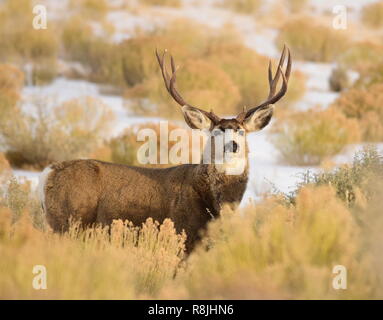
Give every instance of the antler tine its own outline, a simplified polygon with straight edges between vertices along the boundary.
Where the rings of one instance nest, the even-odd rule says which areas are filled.
[[[288,57],[286,69],[285,73],[283,72],[282,67],[285,57],[285,50],[283,51],[278,68],[271,87],[270,86],[270,91],[268,99],[260,105],[255,108],[248,111],[248,114],[253,112],[270,104],[273,104],[280,100],[285,94],[287,91],[288,80],[290,76],[291,70],[291,56],[290,51],[291,50],[287,49],[287,55]],[[277,94],[275,96],[275,90],[280,76],[282,76],[282,80],[283,79],[281,88]]]
[[[158,62],[160,66],[161,72],[164,80],[165,86],[167,90],[176,102],[183,106],[187,104],[176,90],[174,84],[176,78],[175,77],[175,72],[176,70],[173,57],[171,55],[171,62],[172,74],[170,77],[169,75],[166,68],[165,60],[166,50],[163,52],[162,57],[159,54],[157,48],[156,51],[156,55]]]
[[[269,60],[268,75],[269,85],[271,84],[273,80],[272,69],[272,64],[271,60]]]
[[[284,73],[280,69],[283,65],[285,58],[286,50],[286,46],[284,46],[283,49],[280,59],[278,64],[276,73],[274,79],[271,76],[272,80],[270,83],[270,77],[269,79],[270,90],[268,98],[269,100],[275,93],[276,87],[278,83],[280,77],[280,73]],[[270,70],[271,74],[272,76],[272,70]],[[270,60],[270,64],[271,66],[271,62]],[[270,72],[269,75],[270,76]]]
[[[172,77],[171,75],[170,82],[170,92],[173,97],[177,102],[183,106],[183,105],[187,105],[187,104],[178,92],[175,87],[176,75],[177,68],[176,68],[174,60],[172,56],[170,54],[171,61]]]
[[[166,51],[163,52],[162,57],[160,57],[157,48],[155,52],[157,59],[157,60],[160,66],[161,71],[166,88],[169,92],[170,88],[169,83],[169,76],[167,73],[166,68],[164,64],[164,59]]]
[[[161,71],[165,85],[166,89],[176,102],[182,106],[186,105],[190,107],[194,108],[202,112],[214,122],[216,123],[221,119],[212,112],[207,112],[205,111],[190,105],[183,99],[177,90],[175,85],[177,68],[175,64],[174,58],[170,55],[171,75],[170,77],[168,73],[165,64],[165,56],[167,52],[166,49],[161,57],[156,48],[156,55]]]
[[[269,94],[267,100],[261,104],[256,107],[250,109],[246,112],[241,112],[237,117],[238,120],[241,121],[253,114],[254,112],[278,101],[284,96],[287,91],[288,82],[291,72],[291,57],[290,50],[285,46],[284,46],[278,65],[274,78],[272,72],[272,64],[270,60],[268,71],[269,88]],[[282,84],[281,88],[277,94],[275,94],[276,88],[278,84],[280,76],[282,76]],[[286,57],[286,51],[287,53],[287,65],[284,73],[282,68]]]

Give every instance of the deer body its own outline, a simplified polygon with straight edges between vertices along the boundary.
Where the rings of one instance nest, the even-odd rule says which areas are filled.
[[[149,217],[161,222],[166,218],[172,219],[178,232],[185,230],[187,237],[186,247],[190,250],[209,220],[218,216],[223,203],[237,204],[241,201],[246,187],[248,175],[247,169],[242,175],[226,175],[217,171],[214,165],[183,165],[164,169],[142,168],[103,162],[95,160],[74,160],[53,165],[45,186],[45,207],[48,222],[54,231],[62,232],[68,230],[69,224],[69,218],[80,219],[85,226],[97,223],[108,225],[115,219],[126,219],[139,226]]]
[[[273,112],[273,104],[285,94],[291,67],[289,50],[286,74],[282,71],[286,50],[284,49],[274,78],[269,65],[270,94],[267,101],[256,107],[241,113],[234,119],[221,119],[212,112],[207,112],[187,104],[182,98],[175,88],[175,75],[176,69],[172,57],[171,62],[172,75],[168,75],[164,62],[165,52],[162,58],[156,53],[160,65],[166,88],[174,99],[182,106],[182,110],[186,123],[193,129],[207,130],[214,133],[211,137],[211,148],[206,150],[211,153],[212,163],[188,164],[162,169],[136,167],[93,160],[74,160],[53,164],[43,172],[40,187],[42,205],[46,213],[48,222],[55,232],[64,232],[68,230],[70,219],[79,220],[85,226],[99,223],[108,225],[115,219],[129,220],[136,225],[141,225],[148,217],[161,222],[166,218],[172,219],[178,232],[185,230],[187,235],[186,248],[189,252],[201,236],[201,232],[212,218],[218,217],[222,206],[227,204],[235,208],[242,200],[248,181],[248,150],[245,138],[245,132],[260,130],[268,124]],[[241,170],[234,174],[228,174],[229,163],[216,155],[215,137],[231,131],[230,141],[225,141],[221,151],[233,160],[235,165],[241,165]],[[281,75],[283,79],[282,88],[275,94],[277,83]]]

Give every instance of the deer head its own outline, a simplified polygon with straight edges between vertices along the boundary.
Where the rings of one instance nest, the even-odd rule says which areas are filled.
[[[230,155],[230,158],[247,159],[247,146],[242,143],[245,139],[247,133],[261,130],[269,123],[273,114],[273,105],[281,99],[285,94],[287,90],[287,86],[291,71],[291,59],[290,50],[284,46],[275,74],[273,76],[272,65],[270,60],[268,71],[269,89],[269,94],[266,100],[259,105],[246,110],[245,109],[234,118],[228,119],[221,118],[212,111],[208,112],[193,106],[186,102],[177,90],[175,85],[176,81],[176,73],[177,69],[173,57],[170,55],[170,60],[171,74],[168,73],[165,63],[166,49],[161,56],[156,49],[156,55],[162,74],[166,89],[173,98],[182,108],[183,115],[186,122],[190,128],[210,131],[213,140],[220,136],[224,136],[223,150],[221,151],[226,155]],[[278,84],[280,78],[282,78],[282,84],[280,90],[276,92]],[[287,63],[284,72],[283,67],[285,60],[287,54]]]

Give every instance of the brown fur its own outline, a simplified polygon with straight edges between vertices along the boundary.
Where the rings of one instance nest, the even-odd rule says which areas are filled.
[[[172,219],[178,232],[185,230],[187,237],[186,247],[189,252],[199,238],[206,225],[213,217],[217,217],[223,204],[227,203],[235,206],[239,204],[245,191],[248,179],[248,166],[242,175],[226,175],[217,171],[214,164],[188,164],[162,169],[144,168],[110,163],[94,160],[73,160],[55,164],[51,166],[52,171],[49,175],[45,188],[45,208],[49,225],[57,232],[64,232],[68,230],[70,219],[81,220],[84,226],[100,223],[106,225],[110,224],[114,219],[130,220],[136,225],[140,225],[150,217],[160,222],[167,218]],[[223,129],[234,126],[232,121],[223,119]]]
[[[231,155],[242,164],[246,163],[244,171],[238,175],[227,175],[226,167],[219,164],[182,165],[165,169],[157,169],[134,167],[93,160],[76,160],[64,162],[53,165],[45,183],[43,193],[43,200],[48,222],[56,232],[68,231],[70,219],[81,220],[84,226],[100,223],[109,224],[115,219],[129,220],[139,226],[149,217],[161,222],[166,218],[172,219],[178,232],[185,230],[187,235],[186,247],[188,251],[192,249],[209,220],[219,215],[222,206],[227,203],[235,207],[242,199],[248,180],[248,149],[246,143],[244,152],[238,153],[238,144],[228,142],[223,150]],[[290,51],[285,47],[282,52],[276,74],[272,75],[271,62],[269,66],[269,80],[270,92],[267,100],[258,106],[242,112],[234,119],[221,119],[212,112],[208,112],[187,104],[177,91],[175,85],[175,76],[176,68],[173,58],[171,58],[171,77],[167,71],[164,63],[165,51],[161,57],[156,50],[157,59],[160,66],[166,89],[178,104],[182,105],[182,111],[186,122],[192,129],[232,130],[241,134],[242,129],[247,132],[260,130],[268,124],[273,114],[273,103],[277,102],[286,92],[291,69],[291,60]],[[276,89],[279,77],[283,77],[281,89],[276,94]],[[285,74],[281,71],[287,53],[288,58]],[[213,153],[213,163],[215,158]]]

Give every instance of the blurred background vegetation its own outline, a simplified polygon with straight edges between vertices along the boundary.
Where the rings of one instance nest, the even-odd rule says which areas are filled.
[[[60,77],[83,80],[94,83],[129,102],[129,111],[136,115],[151,116],[178,120],[182,117],[164,88],[154,55],[154,49],[168,49],[182,68],[178,73],[178,85],[186,100],[208,110],[212,108],[219,114],[228,116],[236,114],[245,106],[252,106],[264,100],[268,91],[266,72],[269,57],[245,43],[242,33],[234,25],[226,24],[219,28],[203,25],[194,19],[178,17],[167,19],[166,12],[158,11],[165,17],[152,28],[137,28],[127,37],[116,41],[116,25],[110,17],[110,13],[124,11],[134,16],[146,15],[147,11],[165,8],[182,9],[183,1],[121,1],[93,0],[67,1],[65,14],[55,13],[46,30],[31,29],[33,0],[21,0],[20,4],[7,0],[0,3],[0,43],[1,81],[0,96],[2,128],[0,132],[3,141],[1,148],[13,166],[39,169],[51,161],[94,155],[101,143],[92,143],[99,136],[107,136],[104,129],[84,128],[79,135],[75,119],[67,121],[67,126],[74,125],[65,134],[70,144],[79,137],[87,147],[68,148],[53,152],[42,161],[39,148],[29,147],[43,138],[44,149],[55,150],[57,130],[44,130],[45,138],[37,136],[44,126],[43,119],[22,110],[22,91],[25,84],[43,86]],[[287,43],[293,54],[294,62],[330,63],[334,66],[328,82],[330,90],[341,93],[328,111],[317,113],[323,123],[318,132],[309,129],[314,123],[308,124],[307,129],[300,126],[300,121],[312,117],[311,112],[294,107],[305,97],[308,78],[304,68],[293,68],[288,94],[280,103],[271,141],[282,150],[281,161],[290,164],[317,165],[338,153],[350,143],[382,141],[383,121],[381,104],[382,94],[379,85],[383,77],[383,45],[379,22],[382,3],[374,3],[361,7],[359,20],[349,23],[348,30],[336,30],[332,26],[329,13],[316,14],[308,1],[286,0],[278,11],[273,5],[266,8],[262,0],[217,1],[213,9],[230,11],[259,21],[260,28],[272,28],[277,31],[274,42],[278,51]],[[20,136],[27,135],[30,141],[18,142],[11,125],[6,125],[8,116],[19,113]],[[99,109],[100,101],[83,98],[87,103],[77,102],[78,107]],[[112,145],[105,138],[104,154],[116,154],[109,150]],[[77,103],[68,101],[56,107],[64,108]],[[350,71],[358,74],[358,81],[350,80]],[[112,116],[93,121],[111,122]],[[43,97],[39,97],[40,104],[49,105]],[[122,163],[135,163],[126,157]],[[124,133],[120,139],[126,142]],[[55,116],[49,115],[51,122]],[[313,145],[321,145],[320,150]],[[335,143],[332,137],[338,136]],[[343,132],[339,137],[336,132]]]
[[[371,298],[382,297],[379,274],[383,265],[379,254],[381,193],[382,161],[379,152],[368,150],[356,156],[354,162],[334,167],[336,159],[352,147],[383,143],[383,5],[381,1],[368,0],[347,8],[347,26],[346,30],[333,28],[333,7],[338,2],[301,0],[266,1],[262,0],[189,0],[40,0],[48,9],[48,29],[32,29],[34,0],[0,1],[0,246],[4,259],[0,259],[0,267],[13,275],[12,280],[0,276],[0,298],[114,298]],[[284,171],[294,167],[321,172],[307,174],[293,192],[267,196],[256,204],[234,213],[225,209],[222,219],[211,223],[207,240],[185,264],[182,250],[185,235],[176,233],[170,221],[160,224],[149,220],[141,229],[125,224],[116,224],[112,232],[119,241],[112,243],[106,239],[107,230],[101,228],[91,231],[89,239],[74,226],[69,234],[58,236],[50,234],[34,191],[33,181],[20,181],[17,174],[38,172],[52,162],[80,158],[91,158],[138,166],[136,154],[141,144],[136,138],[137,131],[147,127],[159,133],[159,119],[171,120],[170,130],[185,127],[178,107],[165,90],[154,52],[166,49],[173,55],[178,66],[177,84],[185,99],[205,110],[213,109],[220,116],[231,116],[264,100],[268,93],[267,69],[270,58],[274,66],[284,43],[291,49],[293,68],[287,95],[279,102],[271,125],[258,137],[263,143],[255,151],[257,156],[276,149],[277,159],[270,166]],[[58,291],[40,296],[23,285],[31,272],[24,267],[24,255],[14,255],[15,250],[28,253],[36,260],[46,259],[55,273],[53,282]],[[352,288],[341,293],[330,290],[330,267],[335,264],[349,265]],[[80,87],[85,84],[96,90],[79,95],[66,88],[67,83]],[[90,292],[86,290],[96,278],[101,282],[97,290]],[[74,275],[80,261],[85,267],[78,280]],[[64,269],[69,271],[66,283],[56,276]],[[143,241],[137,248],[133,244],[140,233]],[[100,267],[98,274],[92,267],[96,262]],[[60,93],[57,97],[49,95],[51,91]],[[21,266],[15,274],[13,265]],[[134,265],[140,259],[140,268]]]

